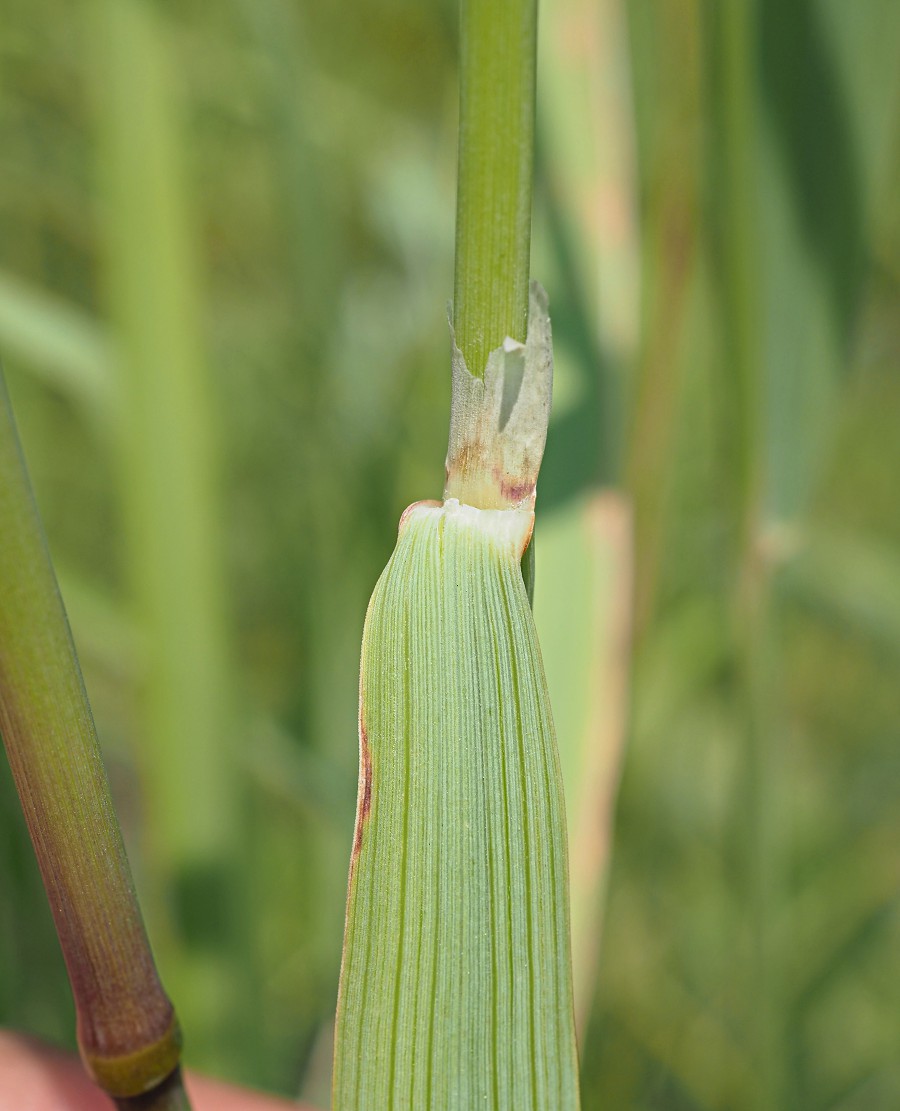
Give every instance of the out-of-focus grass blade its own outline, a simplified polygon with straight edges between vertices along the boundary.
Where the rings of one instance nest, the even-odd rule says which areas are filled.
[[[764,421],[760,434],[759,466],[765,514],[778,520],[793,520],[805,513],[814,494],[834,423],[836,393],[846,358],[849,322],[857,299],[862,209],[857,185],[858,159],[829,57],[811,5],[799,5],[786,12],[763,3],[761,32],[766,80],[761,83],[762,104],[768,108],[770,127],[760,129],[756,236],[759,240],[758,346]],[[812,102],[817,108],[811,115],[803,106]]]
[[[628,446],[627,483],[635,505],[635,634],[639,641],[654,614],[663,558],[667,500],[682,386],[682,341],[697,244],[698,201],[697,158],[699,140],[698,117],[700,90],[700,12],[695,0],[669,0],[655,7],[629,6],[636,98],[636,120],[643,200],[642,223],[642,330]]]
[[[284,799],[314,817],[317,824],[334,829],[348,809],[352,809],[354,780],[344,778],[344,768],[330,761],[327,755],[299,744],[278,722],[271,719],[262,719],[249,725],[247,749],[242,753],[242,763],[267,793]]]
[[[611,486],[621,479],[626,388],[639,335],[639,254],[635,186],[634,125],[625,10],[618,0],[572,3],[552,2],[541,9],[543,45],[539,57],[541,96],[537,147],[536,216],[533,255],[541,272],[547,272],[555,291],[554,326],[557,357],[553,425],[541,479],[541,506],[555,509],[596,485]]]
[[[749,925],[744,969],[746,1037],[754,1069],[741,1105],[761,1111],[785,1111],[790,1104],[789,1029],[784,992],[783,959],[773,925],[786,884],[786,808],[783,795],[785,740],[777,612],[772,592],[772,567],[759,538],[772,489],[779,489],[766,422],[772,384],[765,379],[764,264],[760,226],[763,215],[760,162],[763,139],[755,66],[760,32],[760,7],[748,0],[730,4],[704,7],[710,74],[710,131],[707,152],[710,197],[713,288],[720,341],[718,356],[723,369],[717,376],[720,506],[726,529],[725,559],[735,715],[740,722],[741,768],[734,827],[740,846],[738,874]]]
[[[0,270],[0,355],[13,354],[48,383],[107,418],[116,386],[111,345],[104,326],[88,314],[7,272]]]
[[[164,30],[153,7],[130,0],[99,0],[95,22],[99,158],[105,203],[106,285],[121,366],[122,414],[119,443],[129,575],[134,591],[138,628],[146,644],[145,729],[138,761],[143,771],[148,904],[161,958],[179,1001],[194,1063],[234,1076],[250,1059],[245,1042],[250,979],[238,889],[241,814],[232,740],[232,696],[225,621],[211,394],[204,361],[198,267],[192,233],[175,81]]]
[[[795,1001],[800,1002],[811,995],[827,976],[840,970],[842,955],[866,929],[876,915],[890,912],[895,905],[900,884],[900,863],[896,849],[900,839],[897,818],[891,818],[849,842],[831,856],[802,887],[784,911],[779,925],[785,932],[784,943],[791,945],[796,958],[791,967],[790,987]]]
[[[95,659],[108,672],[131,682],[139,682],[143,669],[143,647],[133,621],[124,613],[121,605],[100,587],[65,567],[57,567],[57,577],[83,665],[86,658]]]
[[[397,548],[372,597],[363,640],[360,707],[361,768],[358,819],[351,868],[335,1068],[335,1109],[401,1108],[573,1109],[578,1105],[569,954],[565,829],[557,754],[536,633],[519,566],[523,542],[531,530],[529,511],[475,509],[452,500],[413,506],[403,518]]]
[[[706,1111],[727,1111],[744,1106],[752,1082],[753,1068],[750,1058],[713,1001],[700,997],[689,989],[672,970],[674,953],[639,918],[634,917],[627,945],[619,948],[616,961],[606,966],[605,973],[610,990],[616,992],[624,1002],[616,1011],[616,1017],[631,1037],[643,1045],[652,1057],[663,1065],[690,1096],[694,1105]]]
[[[761,78],[759,92],[766,125],[761,133],[758,236],[763,290],[760,312],[765,395],[766,511],[781,521],[800,518],[809,507],[836,424],[838,392],[853,337],[864,274],[864,256],[871,215],[891,176],[886,152],[892,150],[900,105],[896,57],[900,44],[900,20],[896,6],[882,2],[856,6],[802,3],[788,6],[767,0],[760,5]]]
[[[547,123],[541,133],[541,170],[557,199],[561,218],[570,225],[573,255],[572,295],[584,301],[590,323],[596,327],[620,374],[622,361],[633,357],[639,329],[639,266],[637,216],[635,209],[635,173],[634,126],[626,12],[621,0],[549,0],[541,9],[542,45],[538,61],[542,119]],[[560,339],[560,317],[573,309],[556,301],[554,316],[555,331]],[[591,365],[590,372],[597,374],[600,368]]]
[[[827,619],[840,623],[855,633],[864,635],[893,655],[900,655],[900,554],[890,545],[869,538],[819,527],[812,529],[801,539],[799,548],[786,563],[781,575],[785,587],[790,593]]]
[[[600,947],[614,805],[625,738],[630,667],[631,594],[632,565],[630,508],[624,497],[605,491],[542,520],[540,539],[541,587],[536,596],[535,619],[539,631],[555,715],[565,787],[569,834],[573,969],[576,1027],[582,1036],[593,1000]]]

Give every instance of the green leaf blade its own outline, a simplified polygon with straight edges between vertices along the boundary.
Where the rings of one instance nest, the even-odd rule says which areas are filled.
[[[442,508],[418,506],[405,518],[396,550],[372,597],[363,640],[360,727],[362,757],[357,831],[352,862],[336,1047],[335,1108],[572,1108],[578,1105],[571,983],[565,830],[559,764],[540,654],[518,560],[530,532],[531,513],[519,511],[479,511],[451,500]]]

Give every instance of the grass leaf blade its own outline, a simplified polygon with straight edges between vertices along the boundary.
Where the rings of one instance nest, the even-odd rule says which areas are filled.
[[[577,1108],[578,1100],[570,963],[565,824],[559,764],[543,669],[518,559],[532,527],[529,511],[480,511],[450,499],[443,507],[418,503],[404,516],[397,548],[373,595],[364,632],[360,708],[361,772],[357,827],[353,850],[337,1033],[334,1108]]]

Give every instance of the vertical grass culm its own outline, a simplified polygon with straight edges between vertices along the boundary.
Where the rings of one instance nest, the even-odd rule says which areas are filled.
[[[250,873],[242,828],[245,797],[236,767],[235,706],[220,516],[220,451],[214,383],[208,371],[203,327],[204,285],[193,221],[191,179],[184,123],[184,95],[173,60],[172,26],[158,9],[132,0],[99,0],[93,12],[97,170],[103,201],[104,283],[119,364],[119,399],[114,442],[123,534],[123,569],[144,652],[139,695],[140,726],[134,749],[142,786],[142,860],[149,924],[191,1042],[195,1066],[247,1081],[258,1035],[252,1018],[255,956],[245,895]]]
[[[124,1109],[140,1107],[152,1111],[183,1111],[189,1107],[179,1076],[180,1036],[174,1011],[159,982],[142,921],[67,620],[33,500],[6,391],[0,377],[0,599],[0,729],[53,914],[76,1004],[78,1042],[82,1058],[93,1079]]]

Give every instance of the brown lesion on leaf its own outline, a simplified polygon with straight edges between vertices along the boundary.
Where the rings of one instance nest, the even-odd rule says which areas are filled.
[[[360,771],[356,823],[352,856],[353,860],[357,859],[361,850],[364,831],[371,809],[372,797],[372,762],[367,733],[364,723],[360,717],[359,729],[360,747]]]

